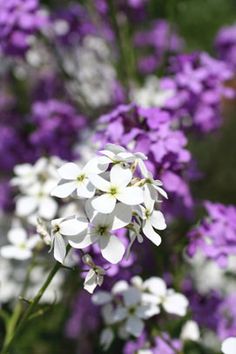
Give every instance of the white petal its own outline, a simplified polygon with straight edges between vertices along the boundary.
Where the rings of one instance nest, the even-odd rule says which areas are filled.
[[[92,159],[84,166],[83,171],[84,172],[87,174],[99,174],[106,171],[109,165],[109,161],[110,162],[106,157],[99,156],[101,157],[96,157]]]
[[[111,184],[116,186],[125,187],[128,185],[132,178],[132,173],[129,168],[125,168],[120,165],[121,164],[116,164],[111,168],[110,175]]]
[[[133,336],[138,337],[140,336],[144,328],[144,324],[142,320],[135,316],[130,316],[127,321],[125,327],[126,331],[133,335]]]
[[[34,212],[37,207],[38,203],[37,199],[33,197],[29,196],[24,196],[26,197],[21,197],[17,200],[16,205],[16,214],[19,216],[24,217],[29,215]]]
[[[60,198],[65,198],[72,194],[76,189],[77,185],[77,182],[75,181],[70,182],[61,184],[60,184],[53,189],[51,193],[51,196],[54,196]]]
[[[115,154],[117,154],[121,152],[126,152],[126,149],[123,147],[119,145],[109,143],[107,144],[106,145],[104,150],[108,150],[114,153]]]
[[[112,301],[112,297],[110,293],[105,291],[97,291],[92,297],[92,302],[97,305],[104,305]]]
[[[164,216],[162,212],[154,210],[150,218],[152,226],[155,228],[159,230],[163,230],[167,228]]]
[[[93,269],[90,269],[87,274],[84,282],[84,289],[90,293],[91,294],[93,293],[97,285],[96,279],[96,277],[97,279],[96,274]]]
[[[223,341],[225,342],[222,343],[222,347],[221,349],[224,354],[235,354],[236,352],[236,337],[230,337]]]
[[[112,328],[107,328],[103,330],[100,337],[100,344],[105,352],[109,348],[111,344],[114,339],[114,334],[112,330],[110,329]]]
[[[113,264],[118,264],[116,263],[120,262],[123,257],[125,252],[125,248],[123,244],[119,239],[119,238],[113,235],[108,235],[110,236],[101,236],[99,240],[99,244],[101,251],[103,257],[109,262]]]
[[[92,198],[94,196],[96,188],[94,186],[88,179],[86,179],[82,182],[79,182],[77,185],[77,193],[78,197],[83,198]]]
[[[69,163],[64,164],[63,166],[58,169],[58,173],[61,178],[67,180],[76,180],[76,179],[81,172],[80,168],[74,163],[69,162]]]
[[[155,295],[158,297],[165,297],[166,295],[167,289],[166,284],[163,280],[163,279],[156,277],[151,277],[143,283],[143,285],[144,289],[149,291],[150,293]]]
[[[132,218],[132,211],[131,207],[121,203],[117,203],[113,213],[114,213],[114,218],[112,224],[112,230],[116,230],[121,228],[129,224]]]
[[[83,232],[87,229],[88,225],[88,223],[86,219],[82,218],[72,218],[74,219],[69,219],[64,221],[60,223],[60,232],[62,235],[69,236],[74,236],[79,234]]]
[[[126,308],[124,307],[118,306],[114,311],[113,315],[114,321],[114,322],[118,322],[122,321],[126,318],[128,317],[128,313]]]
[[[65,243],[62,237],[58,232],[55,236],[54,241],[54,258],[59,262],[63,264],[66,253],[66,248]]]
[[[198,324],[195,321],[189,320],[184,325],[181,331],[180,339],[185,340],[198,341],[200,338],[200,332]],[[236,349],[236,344],[235,347]]]
[[[112,293],[115,294],[119,294],[123,292],[129,288],[129,286],[128,282],[124,280],[119,280],[121,281],[117,281],[112,288]]]
[[[143,177],[148,178],[148,176],[149,178],[148,171],[145,164],[142,160],[143,159],[139,159],[138,162],[139,167]]]
[[[161,243],[161,238],[154,230],[149,219],[145,221],[143,228],[143,232],[147,238],[153,242],[156,246],[159,246]]]
[[[131,286],[125,291],[123,293],[124,302],[126,307],[129,307],[137,305],[141,300],[141,292],[136,288]]]
[[[185,316],[187,312],[188,302],[187,298],[183,295],[178,293],[174,293],[172,294],[167,296],[164,302],[163,301],[163,306],[166,312],[173,314],[175,314],[181,316]]]
[[[144,199],[143,196],[143,192],[141,188],[139,187],[127,187],[122,190],[122,191],[117,197],[118,200],[125,204],[130,205],[138,205],[142,203]]]
[[[138,307],[136,311],[137,318],[138,317],[142,319],[148,319],[160,313],[160,309],[157,305],[151,304],[153,305],[143,305]]]
[[[18,245],[24,243],[27,239],[27,235],[26,231],[22,228],[18,227],[13,227],[8,233],[8,238],[9,242],[10,242],[14,245]]]
[[[55,217],[58,207],[58,206],[55,200],[49,197],[45,197],[41,199],[39,207],[38,215],[42,218],[49,220]]]
[[[68,240],[69,244],[74,248],[78,249],[82,249],[87,247],[94,243],[95,242],[94,238],[91,238],[91,235],[85,232],[85,233],[78,235],[74,237],[69,237]]]
[[[112,213],[115,207],[116,203],[116,198],[109,194],[103,194],[103,195],[96,197],[91,201],[91,204],[94,209],[101,213],[107,214]]]
[[[89,174],[89,178],[92,184],[98,189],[102,191],[106,192],[108,191],[110,187],[110,183],[106,180],[100,176],[95,174],[91,174],[90,176]]]
[[[20,249],[20,248],[15,246],[7,245],[8,246],[4,246],[0,249],[0,253],[2,257],[9,259],[25,260],[31,257],[32,256],[32,252],[30,250],[26,249]]]

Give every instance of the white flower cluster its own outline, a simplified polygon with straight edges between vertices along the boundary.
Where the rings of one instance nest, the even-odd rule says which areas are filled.
[[[127,339],[131,335],[136,337],[140,336],[144,328],[144,321],[154,316],[159,315],[162,311],[179,316],[186,316],[188,305],[188,299],[183,295],[174,291],[173,289],[167,289],[165,282],[160,278],[156,277],[152,277],[144,281],[138,276],[136,276],[131,279],[130,285],[127,281],[119,281],[112,287],[111,292],[99,291],[94,294],[92,298],[93,303],[97,305],[102,305],[102,316],[105,323],[106,327],[101,334],[100,341],[104,349],[108,349],[114,338],[114,332],[118,327],[118,334],[120,338]]]
[[[61,163],[59,159],[55,157],[52,157],[48,159],[43,157],[38,160],[34,165],[28,164],[23,164],[15,166],[14,170],[16,177],[12,179],[11,184],[14,186],[18,187],[20,194],[16,200],[16,215],[19,217],[24,218],[28,221],[35,224],[38,216],[47,220],[51,220],[56,215],[58,207],[57,202],[50,196],[50,192],[56,184],[58,179],[57,170]]]
[[[92,159],[81,169],[76,163],[66,163],[59,168],[58,173],[61,179],[58,184],[53,190],[51,195],[63,199],[71,196],[79,200],[80,210],[79,214],[52,220],[51,225],[50,237],[55,259],[63,264],[66,254],[66,248],[67,244],[76,249],[83,249],[94,244],[98,245],[104,259],[113,264],[120,262],[125,253],[125,246],[115,234],[117,230],[125,228],[129,231],[131,245],[137,239],[142,242],[141,232],[157,246],[161,244],[161,237],[155,230],[164,230],[166,226],[164,216],[160,211],[156,210],[157,202],[160,202],[159,195],[167,197],[160,181],[154,180],[143,162],[146,158],[143,154],[129,152],[120,146],[109,144],[104,150],[100,151],[100,155]],[[98,267],[92,267],[89,275],[94,275],[91,271]]]

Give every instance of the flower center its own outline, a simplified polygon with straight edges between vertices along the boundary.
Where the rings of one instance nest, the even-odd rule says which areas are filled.
[[[54,225],[52,232],[55,234],[59,232],[60,231],[60,227],[57,223],[56,225]]]
[[[84,175],[86,174],[82,174],[78,176],[77,179],[78,182],[83,182],[86,176]]]
[[[107,226],[101,225],[102,226],[98,226],[97,231],[98,232],[100,236],[104,236],[107,232],[108,228]]]
[[[112,186],[111,188],[110,186],[109,194],[111,194],[113,196],[117,195],[118,191],[118,189],[116,187]]]

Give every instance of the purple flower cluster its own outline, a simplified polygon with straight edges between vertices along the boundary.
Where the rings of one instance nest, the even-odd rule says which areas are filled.
[[[215,45],[219,58],[227,63],[231,66],[234,71],[236,71],[236,25],[231,25],[233,26],[226,26],[222,28],[221,28],[216,37],[215,44]]]
[[[5,54],[17,56],[21,56],[25,54],[28,49],[29,49],[32,37],[35,34],[47,23],[46,17],[40,13],[39,3],[38,0],[0,0],[0,51]]]
[[[222,340],[232,336],[236,336],[236,309],[235,305],[236,301],[236,294],[234,293],[226,297],[219,307],[218,311],[218,315],[217,332],[218,337]]]
[[[32,113],[29,121],[34,125],[34,130],[30,136],[29,140],[35,152],[35,156],[39,157],[43,155],[55,155],[68,160],[73,159],[75,156],[73,150],[74,146],[78,142],[81,135],[81,131],[85,126],[85,118],[77,113],[74,107],[67,103],[53,99],[46,101],[34,103],[32,107]]]
[[[189,210],[193,207],[193,202],[187,181],[188,177],[188,171],[191,165],[191,153],[186,149],[187,142],[187,138],[181,130],[176,130],[172,128],[170,115],[166,112],[156,108],[147,109],[138,107],[132,104],[128,105],[120,105],[110,113],[100,118],[100,132],[97,133],[96,138],[103,147],[107,143],[113,143],[128,147],[136,151],[143,152],[148,158],[148,167],[152,172],[156,178],[160,178],[163,181],[165,189],[170,193],[170,201],[172,212],[176,211],[180,211],[181,204]]]
[[[174,90],[176,94],[166,102],[165,106],[172,114],[172,115],[184,129],[193,128],[203,133],[207,133],[216,129],[220,126],[222,122],[221,101],[223,97],[229,98],[233,98],[235,94],[233,90],[224,86],[226,80],[231,79],[233,74],[231,70],[225,63],[215,59],[204,53],[197,53],[188,55],[182,55],[172,58],[171,66],[172,76],[162,80],[162,87]]]
[[[150,52],[151,49],[151,54],[149,53],[145,54],[139,61],[139,68],[141,72],[146,74],[151,73],[157,69],[163,62],[167,53],[176,53],[180,51],[183,47],[184,43],[183,39],[178,36],[178,34],[172,32],[170,25],[167,21],[163,20],[156,20],[152,25],[150,29],[141,31],[136,34],[134,41],[135,45],[139,48],[145,51]]]
[[[226,206],[219,203],[205,202],[205,207],[208,215],[201,221],[201,223],[188,233],[189,242],[188,249],[188,255],[193,256],[199,250],[209,259],[216,261],[221,267],[225,267],[227,265],[228,257],[236,254],[236,208],[233,206]]]

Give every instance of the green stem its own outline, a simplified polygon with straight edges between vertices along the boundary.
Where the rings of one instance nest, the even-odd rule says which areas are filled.
[[[44,283],[38,292],[25,312],[21,320],[16,328],[15,327],[15,325],[18,319],[17,316],[19,315],[19,311],[18,307],[19,307],[21,311],[21,305],[19,302],[17,306],[16,305],[16,310],[14,311],[15,315],[12,316],[16,318],[16,321],[15,319],[14,319],[12,328],[16,330],[14,332],[14,334],[11,328],[11,330],[9,335],[3,346],[2,350],[0,354],[8,354],[13,345],[15,341],[21,332],[27,322],[29,318],[33,313],[44,293],[51,282],[55,275],[61,267],[61,263],[57,262],[52,269]],[[68,254],[69,249],[68,247],[67,252]]]

